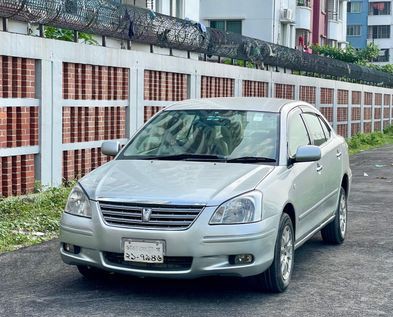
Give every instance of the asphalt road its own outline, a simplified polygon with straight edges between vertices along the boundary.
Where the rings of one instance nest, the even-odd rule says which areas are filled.
[[[337,247],[324,245],[319,234],[296,251],[294,276],[287,293],[276,295],[254,292],[244,280],[232,278],[208,278],[184,281],[117,277],[105,282],[90,282],[81,277],[75,268],[63,264],[57,252],[58,240],[0,255],[0,316],[393,316],[393,149],[393,145],[385,148],[361,153],[352,157],[353,183],[349,206],[349,223],[347,239],[342,246]]]

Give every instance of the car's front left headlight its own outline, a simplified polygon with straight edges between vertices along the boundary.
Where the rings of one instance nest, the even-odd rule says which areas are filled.
[[[81,185],[76,185],[72,190],[69,195],[67,203],[64,211],[67,213],[79,216],[91,218],[92,211],[89,199],[83,190],[80,186]]]
[[[225,202],[218,207],[210,220],[209,224],[215,225],[224,224],[242,224],[256,222],[262,220],[262,193],[258,191],[254,191],[231,199]]]

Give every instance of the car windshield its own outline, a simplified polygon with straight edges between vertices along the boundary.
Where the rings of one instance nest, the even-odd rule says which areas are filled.
[[[260,162],[276,162],[277,158],[278,138],[278,114],[274,113],[254,111],[222,110],[170,110],[162,112],[151,120],[126,146],[120,154],[118,159],[142,159],[197,160],[255,163]]]

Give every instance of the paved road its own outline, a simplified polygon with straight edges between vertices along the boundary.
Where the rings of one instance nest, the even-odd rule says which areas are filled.
[[[274,316],[393,316],[393,172],[393,146],[368,152],[364,152],[352,157],[352,167],[354,175],[349,217],[349,234],[344,244],[338,247],[323,245],[319,233],[296,252],[294,276],[289,289],[280,295],[253,292],[242,279],[210,278],[187,281],[144,279],[123,277],[104,282],[95,283],[84,280],[74,268],[62,264],[57,252],[58,240],[10,253],[0,255],[0,316]]]

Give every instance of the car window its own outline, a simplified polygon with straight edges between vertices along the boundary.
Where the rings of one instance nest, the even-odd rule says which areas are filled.
[[[310,140],[306,128],[300,114],[294,114],[289,118],[288,133],[288,148],[289,156],[292,157],[296,154],[297,149],[299,146],[310,145]]]
[[[331,134],[330,129],[324,120],[319,116],[318,117],[318,118],[320,122],[326,138],[327,140],[329,139]]]
[[[326,142],[326,138],[319,119],[316,115],[309,113],[305,113],[302,115],[305,121],[308,128],[308,130],[313,141],[313,145],[319,146]]]
[[[175,110],[165,111],[159,114],[142,129],[125,148],[119,157],[125,159],[129,158],[135,159],[147,157],[153,158],[171,155],[214,155],[228,160],[241,157],[261,157],[276,160],[278,153],[278,136],[279,114],[266,112],[254,111],[219,110],[201,110]]]

